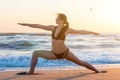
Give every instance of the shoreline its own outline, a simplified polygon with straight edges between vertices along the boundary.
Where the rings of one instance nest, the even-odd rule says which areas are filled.
[[[82,70],[87,68],[80,66],[61,66],[59,67],[36,67],[35,71],[36,69],[36,71],[39,70]],[[7,68],[3,69],[5,68],[0,68],[0,72],[4,72],[15,71],[28,71],[30,67],[15,67],[17,68],[11,67],[13,68]],[[120,68],[120,64],[98,64],[96,65],[92,65],[95,67],[99,69],[100,68],[104,69],[109,68]]]

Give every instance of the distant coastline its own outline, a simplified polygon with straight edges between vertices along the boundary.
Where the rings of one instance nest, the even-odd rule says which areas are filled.
[[[11,33],[7,32],[9,33],[0,33],[0,36],[5,35],[23,35],[21,34],[25,35],[29,35],[27,34],[32,35],[40,35],[40,36],[44,35],[42,36],[46,35],[50,35],[50,33]]]

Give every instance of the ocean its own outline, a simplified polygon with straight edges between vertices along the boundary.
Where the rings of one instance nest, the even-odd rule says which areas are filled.
[[[31,63],[32,54],[34,50],[51,50],[51,34],[43,33],[40,34],[36,33],[0,33],[0,70],[4,70],[12,68],[29,68]],[[120,34],[106,34],[94,35],[90,34],[86,35],[78,34],[69,34],[66,39],[65,43],[68,48],[80,59],[88,62],[93,65],[114,64],[120,64]],[[43,58],[39,58],[37,65],[37,68],[58,67],[70,67],[70,66],[74,67],[78,67],[80,65],[77,65],[64,59],[58,60],[48,60]]]

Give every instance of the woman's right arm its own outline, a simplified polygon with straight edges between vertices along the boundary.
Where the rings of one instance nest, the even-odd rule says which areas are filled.
[[[34,24],[22,23],[18,23],[19,25],[32,27],[33,28],[38,28],[43,29],[48,31],[52,31],[53,30],[55,26],[53,25],[49,25],[47,26],[38,24]]]
[[[73,34],[90,34],[99,35],[99,33],[90,31],[84,30],[77,30],[70,28],[69,27],[68,33]]]

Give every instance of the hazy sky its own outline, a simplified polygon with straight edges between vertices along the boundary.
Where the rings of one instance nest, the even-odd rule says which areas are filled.
[[[81,29],[99,32],[105,33],[109,32],[110,33],[119,33],[120,31],[120,0],[0,0],[0,32],[43,32],[43,30],[30,28],[29,27],[17,25],[17,23],[34,23],[46,25],[55,25],[56,13],[63,13],[67,15],[69,23],[71,28],[77,29]]]

